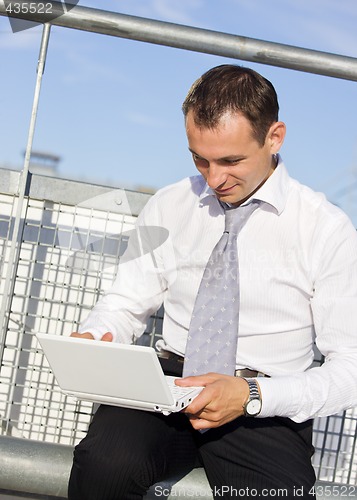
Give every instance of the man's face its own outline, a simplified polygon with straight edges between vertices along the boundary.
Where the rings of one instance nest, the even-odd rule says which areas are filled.
[[[196,167],[208,184],[214,191],[218,199],[223,202],[238,206],[260,187],[272,173],[275,167],[275,163],[272,155],[278,151],[284,137],[285,129],[284,125],[280,122],[273,124],[267,135],[265,143],[262,147],[254,137],[250,122],[240,113],[228,113],[222,117],[217,127],[213,129],[201,128],[195,124],[193,112],[189,111],[186,120],[186,130],[189,148]]]

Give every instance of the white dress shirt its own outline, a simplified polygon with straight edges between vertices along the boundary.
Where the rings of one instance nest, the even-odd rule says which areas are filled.
[[[317,416],[326,416],[357,405],[357,235],[352,223],[340,209],[328,202],[324,196],[290,178],[280,158],[277,168],[252,198],[262,201],[238,236],[240,296],[239,334],[236,361],[236,368],[249,368],[269,374],[272,378],[259,378],[263,404],[260,417],[285,416],[299,422]],[[224,230],[224,212],[218,201],[201,176],[194,176],[160,190],[149,201],[138,218],[136,227],[147,226],[156,227],[141,244],[141,256],[136,244],[130,244],[113,286],[96,305],[81,326],[80,332],[89,331],[97,338],[107,331],[113,332],[116,341],[129,343],[144,332],[149,317],[164,303],[163,337],[158,346],[184,356],[188,329],[197,293],[207,260]],[[322,367],[311,368],[314,341],[326,359]]]

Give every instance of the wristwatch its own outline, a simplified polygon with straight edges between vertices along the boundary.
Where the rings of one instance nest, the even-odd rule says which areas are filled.
[[[262,402],[258,387],[257,380],[250,378],[243,379],[248,383],[249,389],[249,395],[248,399],[243,407],[244,416],[251,417],[255,417],[260,413],[262,406]]]

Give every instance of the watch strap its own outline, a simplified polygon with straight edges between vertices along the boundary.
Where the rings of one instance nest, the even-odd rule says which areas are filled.
[[[244,405],[243,407],[244,415],[247,416],[254,416],[259,415],[260,411],[256,414],[252,415],[247,411],[247,407],[250,401],[254,400],[258,400],[261,406],[261,398],[258,386],[256,379],[252,378],[245,378],[244,380],[248,383],[249,389],[249,395],[248,399]]]

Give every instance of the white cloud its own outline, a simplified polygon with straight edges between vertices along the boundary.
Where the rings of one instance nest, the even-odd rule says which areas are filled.
[[[308,12],[323,16],[327,12],[330,16],[334,13],[339,16],[353,16],[355,19],[357,15],[356,8],[356,4],[355,0],[339,0],[337,3],[336,0],[300,0],[297,3],[296,0],[280,0],[282,7],[285,6],[286,7]]]
[[[233,17],[237,17],[241,26],[245,26],[255,18],[259,28],[265,32],[274,32],[274,38],[270,37],[270,40],[330,52],[355,56],[357,49],[357,17],[356,0],[308,0],[275,0],[269,3],[264,0],[225,0],[225,9],[230,9]],[[237,15],[240,10],[240,16]]]
[[[65,64],[66,72],[61,74],[61,78],[64,83],[71,84],[82,82],[94,81],[98,80],[116,83],[125,81],[125,76],[118,71],[116,65],[109,65],[104,62],[102,63],[98,57],[92,57],[91,53],[84,53],[80,50],[74,51],[70,43],[66,44],[65,38],[61,46],[57,45],[57,49],[61,47],[63,55],[63,50],[66,50],[67,63]]]
[[[152,0],[152,8],[155,14],[164,19],[168,21],[183,24],[191,24],[193,21],[192,13],[201,7],[202,7],[202,0],[180,0],[179,2],[176,0]]]
[[[117,0],[113,3],[114,7],[109,10],[114,10],[118,12],[152,19],[156,19],[181,24],[192,24],[194,21],[195,14],[199,9],[204,7],[204,0],[137,0],[134,4],[132,0]]]
[[[337,26],[332,22],[328,24],[316,22],[316,20],[309,20],[304,22],[304,28],[310,39],[315,39],[324,47],[324,51],[355,57],[357,57],[357,34],[348,30],[344,30],[342,26]]]
[[[5,18],[0,18],[0,49],[15,50],[33,49],[35,47],[39,47],[40,45],[42,29],[42,26],[36,27],[15,33],[12,32],[8,19],[4,17]]]
[[[135,124],[144,126],[149,127],[160,127],[164,125],[159,121],[159,120],[154,117],[153,116],[142,113],[136,112],[132,112],[127,117],[129,121]]]

